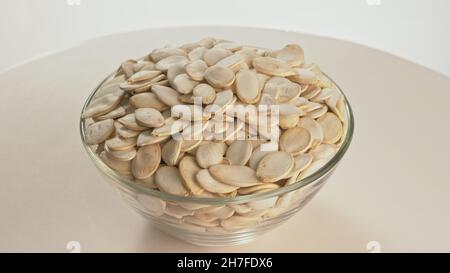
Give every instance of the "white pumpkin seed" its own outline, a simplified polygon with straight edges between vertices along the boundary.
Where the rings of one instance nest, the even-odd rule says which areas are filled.
[[[159,144],[153,144],[151,145],[147,145],[139,148],[137,152],[136,156],[132,161],[131,170],[135,178],[140,179],[145,179],[153,175],[158,168],[161,160],[161,150]]]
[[[157,85],[156,85],[151,88],[152,91],[160,101],[167,105],[171,107],[172,106],[176,105],[181,104],[180,100],[179,99],[179,93],[175,90],[169,87]]]
[[[311,146],[312,142],[312,138],[310,132],[306,129],[298,126],[287,130],[280,136],[280,149],[289,153],[293,155],[297,155],[306,152]]]
[[[233,186],[242,187],[247,187],[257,185],[261,183],[258,179],[254,170],[246,166],[235,165],[231,165],[217,164],[219,165],[214,165],[209,168],[209,172],[214,178],[220,182]],[[202,146],[198,147],[201,148]]]
[[[138,146],[142,146],[160,143],[162,143],[169,139],[170,137],[170,135],[160,136],[155,136],[152,134],[152,130],[146,130],[139,133],[136,144]]]
[[[189,75],[189,77],[196,81],[201,81],[205,78],[204,77],[205,72],[208,67],[208,66],[203,60],[197,59],[199,60],[194,61],[189,64],[186,65],[185,68],[187,75]]]
[[[169,166],[173,166],[176,165],[178,157],[179,157],[181,150],[182,140],[178,141],[173,139],[171,139],[162,146],[161,153],[162,160]]]
[[[236,93],[238,97],[242,102],[250,104],[257,103],[255,102],[259,101],[261,92],[260,85],[258,78],[255,72],[250,70],[242,70],[237,73],[236,78]]]
[[[165,122],[164,118],[161,113],[157,110],[152,108],[138,108],[140,109],[136,109],[135,114],[136,122],[140,125],[151,128],[163,126]]]
[[[235,76],[232,70],[228,68],[216,65],[210,67],[205,70],[205,74],[204,76],[207,82],[212,86],[216,88],[226,88],[230,86],[234,82],[235,78]]]
[[[114,131],[114,120],[112,119],[109,119],[97,122],[96,122],[87,127],[85,133],[85,139],[86,143],[91,145],[98,144],[106,140]]]
[[[258,57],[253,60],[253,66],[258,72],[263,73],[268,75],[285,77],[293,74],[290,65],[284,61],[270,57]]]
[[[197,172],[196,176],[197,182],[198,180],[199,185],[209,192],[214,193],[229,193],[234,191],[238,189],[239,187],[228,185],[220,182],[213,178],[210,173],[207,169],[202,169]]]
[[[208,168],[208,167],[219,163],[222,162],[224,153],[221,149],[220,145],[216,143],[209,143],[199,146],[196,152],[196,158],[198,165],[202,168]]]
[[[188,74],[184,73],[181,74],[177,75],[173,81],[173,85],[178,92],[182,94],[191,94],[195,86],[199,84],[200,83],[192,79],[191,78]]]
[[[201,83],[194,87],[193,92],[193,96],[196,97],[201,97],[202,101],[202,104],[209,104],[213,103],[216,98],[216,92],[214,88],[207,84],[203,83]]]
[[[199,182],[196,177],[197,174],[201,169],[196,162],[194,157],[190,156],[185,156],[179,163],[179,169],[183,182],[183,184],[188,191],[193,195],[197,195],[201,194],[204,190],[203,189],[199,184]]]
[[[332,144],[337,142],[341,137],[343,133],[343,128],[342,124],[340,120],[334,113],[328,112],[322,116],[317,119],[317,121],[320,125],[322,127],[323,135],[324,135],[323,142],[324,143]]]
[[[176,167],[168,166],[161,166],[156,172],[155,176],[155,180],[156,184],[161,191],[171,194],[184,196],[189,194],[183,185],[183,181],[180,175],[179,171]]]
[[[280,180],[284,178],[291,172],[294,167],[294,159],[290,153],[286,152],[276,151],[268,154],[263,157],[260,161],[257,167],[256,171],[256,175],[260,181],[265,182],[275,182]]]
[[[252,145],[251,141],[245,140],[237,140],[227,148],[226,157],[232,165],[246,165],[252,154]]]
[[[212,66],[222,59],[223,59],[228,56],[232,55],[232,52],[226,49],[220,48],[213,48],[208,50],[207,50],[204,52],[203,59],[208,66]]]
[[[153,108],[161,112],[169,108],[168,107],[168,106],[159,100],[155,94],[153,93],[148,92],[144,92],[144,93],[137,94],[132,96],[129,100],[130,105],[134,107],[135,108]]]

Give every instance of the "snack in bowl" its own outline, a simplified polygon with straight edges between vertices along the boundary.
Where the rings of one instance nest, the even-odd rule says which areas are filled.
[[[87,151],[105,177],[117,187],[126,201],[160,228],[177,237],[196,244],[207,245],[228,245],[246,242],[289,218],[311,199],[334,169],[350,144],[353,128],[353,118],[349,104],[340,89],[314,63],[305,63],[303,49],[298,45],[290,44],[276,50],[267,49],[214,38],[206,38],[197,42],[152,50],[147,56],[138,60],[128,59],[91,94],[81,114],[81,134]]]

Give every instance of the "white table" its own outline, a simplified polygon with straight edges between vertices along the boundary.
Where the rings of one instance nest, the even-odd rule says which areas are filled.
[[[293,252],[314,251],[367,252],[367,243],[382,251],[450,251],[450,165],[450,79],[420,66],[388,54],[359,45],[327,38],[279,31],[243,28],[199,27],[149,30],[99,38],[60,53],[31,62],[0,75],[0,118],[2,129],[0,135],[1,150],[0,157],[0,251],[47,251],[68,252],[65,247],[69,241],[79,241],[82,251],[134,251],[159,252],[216,251]],[[198,39],[206,36],[216,36],[274,48],[293,42],[303,45],[308,60],[316,62],[343,88],[352,104],[356,121],[354,140],[348,152],[329,182],[311,203],[285,224],[248,245],[225,248],[204,248],[190,245],[172,238],[154,229],[142,218],[125,205],[111,187],[104,182],[82,147],[78,130],[79,113],[86,98],[93,88],[123,60],[144,55],[152,48],[168,44],[178,44]]]

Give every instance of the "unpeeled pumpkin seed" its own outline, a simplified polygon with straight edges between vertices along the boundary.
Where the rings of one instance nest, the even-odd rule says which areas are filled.
[[[178,92],[182,94],[191,94],[195,86],[199,84],[200,83],[196,81],[191,78],[188,74],[184,73],[183,73],[176,76],[173,81],[173,85]]]
[[[196,81],[202,81],[204,78],[205,72],[208,67],[208,65],[202,60],[197,60],[193,62],[190,62],[192,63],[186,65],[185,68],[187,75],[189,75],[190,78]]]
[[[294,66],[299,66],[303,65],[304,61],[304,53],[303,49],[299,46],[295,44],[289,44],[284,47],[280,50],[276,51],[272,54],[271,55],[276,58],[284,61],[288,63],[289,65]]]
[[[150,59],[154,62],[158,62],[161,61],[161,60],[171,56],[186,56],[186,52],[183,50],[178,48],[170,47],[165,47],[167,48],[156,49],[152,51],[149,55]]]
[[[117,137],[111,138],[105,141],[105,145],[107,146],[109,150],[116,151],[120,151],[129,149],[133,147],[137,144],[137,139],[135,138],[122,138],[119,136],[115,136]]]
[[[170,135],[160,136],[156,136],[152,134],[152,130],[145,130],[138,134],[136,145],[138,146],[142,146],[160,143],[164,142],[170,138]]]
[[[157,110],[152,108],[140,108],[135,110],[135,116],[137,123],[143,126],[148,127],[154,128],[155,127],[159,127],[163,126],[165,122],[164,118],[161,113]]]
[[[126,128],[124,125],[117,121],[115,121],[114,124],[116,134],[123,138],[132,138],[137,137],[140,133],[140,131],[137,131]]]
[[[213,103],[216,98],[216,92],[214,88],[207,84],[201,83],[194,87],[193,92],[193,96],[196,97],[201,97],[203,105],[204,104],[209,104]]]
[[[114,120],[112,119],[108,119],[102,121],[96,122],[87,127],[85,134],[86,139],[86,143],[91,144],[89,145],[98,144],[104,141],[113,133],[114,129]]]
[[[228,68],[216,65],[206,68],[204,76],[207,82],[212,86],[216,88],[226,88],[228,87],[234,82],[235,76],[232,70]]]
[[[194,157],[190,156],[184,156],[179,163],[179,167],[180,174],[183,180],[183,183],[185,187],[191,194],[196,195],[197,195],[203,192],[205,190],[199,184],[199,182],[196,177],[196,176],[201,169],[196,162]]]
[[[262,158],[259,162],[256,171],[256,175],[260,181],[265,182],[275,182],[280,180],[286,177],[292,170],[294,166],[294,159],[290,153],[286,152],[277,151],[269,153]]]
[[[196,177],[197,180],[200,186],[206,190],[212,193],[229,193],[234,191],[238,189],[239,187],[226,184],[222,183],[218,181],[213,177],[211,176],[210,172],[206,169],[202,169],[197,172]]]
[[[203,56],[203,59],[208,66],[212,66],[216,64],[219,61],[232,54],[232,52],[226,49],[220,48],[213,48],[206,51],[205,52]]]
[[[237,140],[227,148],[226,157],[232,165],[246,165],[252,154],[252,145],[251,141],[245,140]]]
[[[282,60],[270,57],[258,57],[253,60],[253,65],[256,70],[261,73],[267,74],[268,75],[285,77],[286,76],[292,75],[292,70],[290,65],[284,61]]]
[[[137,72],[131,76],[127,79],[128,82],[133,83],[139,82],[151,79],[161,74],[161,71],[157,71],[157,70],[152,71],[144,70],[145,71],[141,71]]]
[[[116,107],[118,106],[123,96],[124,92],[122,90],[122,93],[116,94],[107,94],[92,101],[92,102],[86,109],[82,114],[82,118],[96,117],[97,116],[103,115],[111,111]]]
[[[179,96],[178,92],[173,89],[169,87],[157,85],[156,85],[151,88],[152,91],[160,101],[169,106],[172,106],[177,105],[182,103],[179,100]]]
[[[197,148],[196,155],[196,159],[199,166],[203,168],[207,168],[210,166],[218,164],[222,162],[224,153],[221,149],[220,145],[216,143],[209,143],[207,144],[201,145]]]
[[[181,151],[182,140],[180,141],[176,141],[178,140],[171,139],[162,146],[161,153],[162,160],[169,166],[173,166],[176,165],[178,159]]]
[[[282,133],[280,137],[280,149],[295,155],[306,152],[311,146],[312,142],[311,133],[306,129],[298,126],[293,128],[289,129]]]
[[[320,125],[322,128],[324,136],[323,141],[325,143],[330,143],[328,144],[336,143],[341,137],[343,133],[343,129],[342,124],[339,119],[335,114],[328,112],[316,120]]]
[[[183,185],[183,181],[180,175],[178,168],[170,166],[161,166],[156,172],[155,176],[155,180],[156,184],[161,191],[172,194],[177,195],[181,195],[183,196],[189,194]]]
[[[259,81],[257,76],[255,72],[250,70],[242,70],[237,73],[236,78],[236,93],[238,97],[242,102],[252,104],[256,103],[260,97],[260,90],[261,92]]]
[[[159,71],[167,72],[167,71],[171,66],[179,64],[186,65],[189,61],[186,56],[180,55],[172,55],[162,59],[156,63],[156,69],[161,70]]]
[[[138,179],[145,179],[153,175],[158,168],[161,160],[161,150],[159,144],[154,144],[150,145],[147,145],[139,148],[137,152],[136,156],[133,160],[131,166],[131,170],[134,176]]]
[[[127,115],[118,119],[118,120],[122,125],[131,130],[137,131],[141,131],[146,129],[146,127],[139,125],[137,122],[135,113],[131,113]]]
[[[154,93],[146,92],[142,93],[140,93],[132,96],[129,100],[130,105],[134,107],[135,108],[153,108],[161,112],[162,111],[166,110],[168,107],[165,103],[161,102]]]
[[[254,170],[246,166],[217,164],[210,167],[209,171],[214,178],[220,182],[233,186],[242,187],[247,187],[257,185],[261,183],[258,179]]]

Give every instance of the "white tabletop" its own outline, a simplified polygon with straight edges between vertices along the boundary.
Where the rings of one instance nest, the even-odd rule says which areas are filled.
[[[28,63],[0,75],[0,118],[2,129],[0,135],[0,251],[48,251],[65,252],[69,241],[78,241],[83,252],[111,251],[156,252],[218,251],[243,252],[301,252],[310,251],[369,252],[367,246],[384,251],[450,251],[450,176],[448,172],[450,160],[450,79],[423,67],[388,54],[359,45],[327,38],[279,31],[243,28],[206,27],[149,30],[105,37],[90,41],[68,50]],[[342,87],[353,107],[356,125],[354,137],[351,147],[326,186],[306,207],[286,223],[247,245],[222,248],[207,248],[194,246],[169,237],[151,227],[148,222],[123,203],[115,192],[101,177],[83,149],[78,130],[79,113],[85,100],[93,88],[124,59],[146,55],[150,49],[168,44],[183,44],[206,36],[213,36],[276,48],[288,43],[299,43],[304,47],[307,59],[317,63]]]

